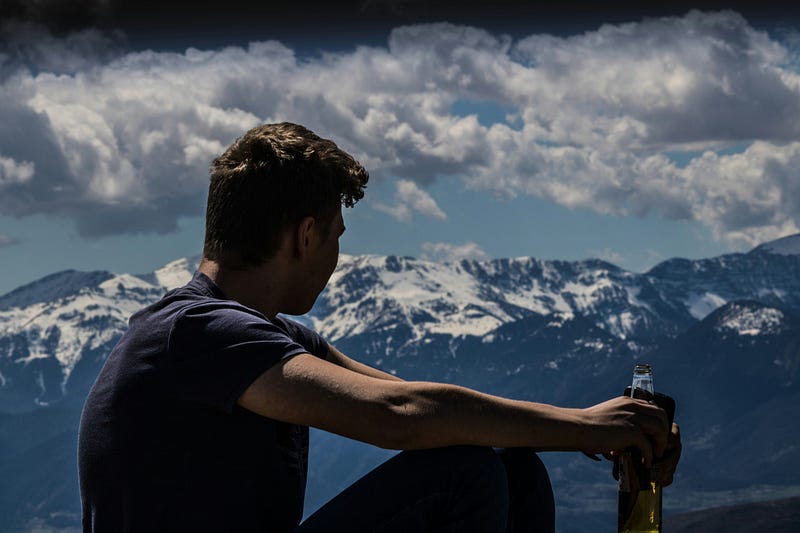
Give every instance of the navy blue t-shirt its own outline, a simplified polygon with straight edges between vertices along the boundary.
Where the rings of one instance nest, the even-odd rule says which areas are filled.
[[[190,283],[165,295],[163,299],[131,316],[129,328],[108,358],[87,399],[82,416],[79,440],[79,464],[84,531],[100,533],[145,532],[249,531],[280,532],[293,530],[302,518],[308,451],[308,428],[275,421],[237,406],[236,400],[259,375],[281,360],[303,352],[326,358],[329,346],[319,335],[293,321],[269,318],[226,297],[207,276],[197,272]]]

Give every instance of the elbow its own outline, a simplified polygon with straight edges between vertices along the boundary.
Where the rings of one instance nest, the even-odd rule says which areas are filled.
[[[412,392],[408,394],[403,394],[387,399],[384,406],[384,419],[380,425],[381,429],[374,444],[383,448],[397,450],[410,450],[436,447],[442,445],[437,438],[439,432],[436,427],[436,407],[421,395]]]

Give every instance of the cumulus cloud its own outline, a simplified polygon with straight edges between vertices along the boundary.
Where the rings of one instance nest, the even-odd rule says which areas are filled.
[[[407,180],[398,180],[396,183],[396,189],[395,198],[397,202],[395,205],[387,205],[380,203],[375,203],[372,208],[386,213],[401,222],[411,222],[412,220],[414,211],[426,216],[442,220],[446,220],[447,216],[439,207],[433,198],[425,191],[419,188],[415,182]]]
[[[694,13],[603,27],[575,36],[532,35],[518,41],[474,28],[443,24],[404,27],[393,30],[385,47],[360,47],[355,50],[301,58],[279,42],[256,42],[245,48],[104,54],[114,37],[88,33],[50,41],[18,38],[16,48],[3,48],[0,123],[0,155],[15,165],[13,186],[6,184],[0,199],[0,212],[21,215],[44,212],[72,218],[83,236],[122,232],[172,231],[179,216],[201,213],[209,161],[237,136],[257,123],[286,120],[302,123],[357,155],[377,180],[397,179],[397,205],[378,207],[401,220],[409,220],[415,211],[444,220],[445,215],[423,188],[442,176],[461,177],[465,186],[507,195],[532,195],[572,207],[617,214],[701,221],[719,238],[754,243],[798,230],[800,223],[800,142],[800,76],[792,39],[776,40],[734,12]],[[511,111],[506,122],[481,123],[476,114],[455,113],[456,105],[464,101],[489,102]],[[58,43],[71,52],[55,66]],[[19,180],[20,168],[33,172],[26,180]]]
[[[457,262],[465,259],[470,260],[484,260],[488,259],[488,255],[475,243],[471,241],[460,245],[449,243],[439,242],[435,243],[431,242],[426,242],[421,245],[423,252],[421,256],[422,259],[439,262]]]

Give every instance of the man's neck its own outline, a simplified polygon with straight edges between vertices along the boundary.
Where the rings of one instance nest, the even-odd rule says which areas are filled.
[[[221,263],[203,258],[197,270],[209,277],[223,292],[227,297],[260,312],[272,320],[281,311],[283,294],[286,287],[279,266],[268,262],[258,266],[244,269],[227,267]]]

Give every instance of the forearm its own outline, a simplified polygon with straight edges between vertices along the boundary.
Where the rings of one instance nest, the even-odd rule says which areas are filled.
[[[580,451],[603,454],[635,447],[641,451],[647,465],[656,457],[661,457],[666,449],[668,431],[665,412],[656,406],[640,400],[618,397],[584,409],[573,409],[496,397],[458,386],[418,382],[404,384],[406,403],[398,403],[397,409],[406,413],[409,424],[399,424],[405,431],[399,447],[407,449],[463,444],[505,447],[530,447],[540,451]]]
[[[544,404],[506,399],[458,386],[435,383],[414,382],[405,384],[403,399],[395,408],[400,419],[400,431],[398,447],[404,449],[427,448],[461,444],[506,447],[529,447],[539,450],[580,450],[583,442],[582,433],[586,426],[582,410],[562,408]]]
[[[634,447],[640,450],[648,467],[654,457],[661,457],[666,449],[668,430],[665,411],[647,402],[624,397],[618,397],[584,409],[573,409],[507,399],[489,395],[461,387],[429,383],[408,383],[408,403],[400,406],[411,420],[401,447],[409,449],[457,444],[469,444],[505,447],[529,447],[539,450],[580,451],[605,454]]]

